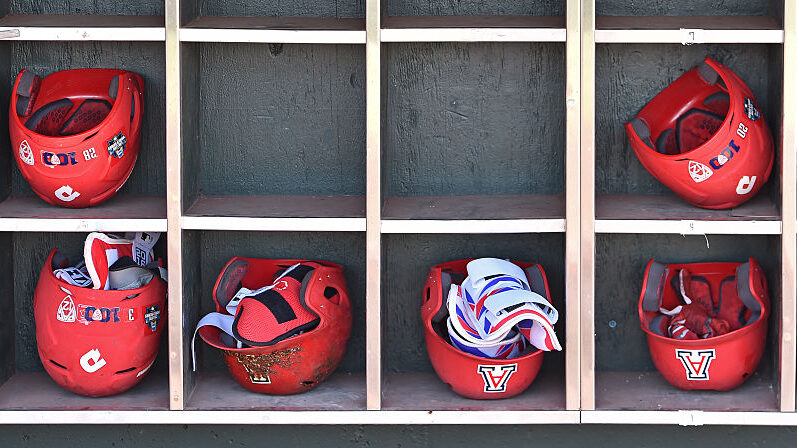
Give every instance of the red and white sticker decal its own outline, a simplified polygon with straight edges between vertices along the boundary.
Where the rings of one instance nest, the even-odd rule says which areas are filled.
[[[676,356],[682,363],[686,373],[687,379],[691,381],[704,381],[709,380],[709,370],[711,362],[716,356],[714,349],[693,350],[681,349],[675,349]]]
[[[506,386],[514,372],[517,370],[517,363],[501,365],[478,365],[478,373],[480,373],[484,382],[484,392],[489,393],[501,393],[506,391]]]

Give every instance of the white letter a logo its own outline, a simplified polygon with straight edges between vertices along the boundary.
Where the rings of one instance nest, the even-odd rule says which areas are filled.
[[[484,392],[491,393],[496,393],[505,392],[507,383],[512,375],[517,369],[517,364],[499,365],[478,365],[478,371],[482,376],[484,383]]]

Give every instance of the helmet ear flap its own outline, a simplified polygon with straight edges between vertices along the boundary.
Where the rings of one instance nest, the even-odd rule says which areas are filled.
[[[38,95],[41,82],[41,78],[28,70],[23,70],[18,76],[19,81],[17,87],[16,113],[21,116],[28,117],[33,113],[34,106]]]

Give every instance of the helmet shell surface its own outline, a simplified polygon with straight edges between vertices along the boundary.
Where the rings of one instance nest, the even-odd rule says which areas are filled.
[[[473,259],[463,259],[440,264],[431,268],[424,287],[421,309],[421,315],[428,354],[433,367],[439,378],[451,387],[454,392],[464,397],[474,399],[494,399],[509,398],[524,392],[531,384],[536,377],[541,367],[544,355],[544,351],[530,347],[527,352],[518,357],[509,359],[497,359],[483,358],[458,350],[448,342],[444,320],[439,319],[440,314],[446,307],[446,298],[452,281],[445,279],[452,273],[463,276],[467,274],[467,263]],[[528,273],[531,268],[537,270],[541,274],[539,282],[528,279],[533,291],[550,300],[547,280],[541,266],[535,264],[511,261]]]
[[[691,204],[708,209],[722,209],[734,207],[752,198],[769,179],[774,159],[774,146],[771,132],[749,87],[732,70],[707,57],[703,63],[681,76],[650,101],[625,127],[631,146],[642,164],[652,175],[679,196]],[[691,141],[691,145],[675,150],[667,145],[668,138],[681,134],[683,142]],[[690,132],[701,134],[709,139],[693,147],[704,138],[689,137]],[[721,112],[728,105],[724,117],[709,111]]]
[[[128,71],[111,69],[75,69],[56,72],[42,79],[27,70],[20,72],[15,81],[9,111],[9,127],[13,154],[21,173],[36,194],[48,203],[65,207],[80,208],[94,206],[111,198],[127,181],[138,157],[143,110],[144,83],[140,75]]]
[[[269,284],[279,270],[298,263],[307,263],[316,265],[315,269],[306,276],[304,283],[303,305],[319,317],[319,322],[316,327],[301,334],[278,341],[272,345],[237,348],[231,347],[222,340],[222,332],[218,327],[204,326],[199,329],[199,335],[208,344],[221,350],[229,372],[237,382],[250,391],[276,395],[287,395],[301,393],[312,389],[325,380],[335,371],[344,356],[352,324],[350,300],[342,265],[327,262],[286,259],[263,259],[236,257],[227,262],[214,287],[214,298],[219,313],[225,311],[218,295],[220,285],[228,269],[245,261],[248,265],[239,285],[245,288],[256,289]]]
[[[52,263],[57,250],[53,250],[44,265],[34,294],[34,315],[39,356],[46,371],[55,382],[66,389],[78,394],[97,397],[117,394],[126,391],[142,380],[154,363],[159,348],[161,332],[166,322],[166,284],[157,276],[142,288],[126,290],[106,290],[86,288],[71,285],[54,277]]]
[[[657,369],[670,384],[683,390],[730,390],[739,386],[754,373],[764,352],[770,304],[765,276],[758,262],[752,258],[746,263],[709,263],[663,264],[650,260],[646,269],[638,310],[642,328],[646,335],[651,357]],[[651,330],[651,324],[659,314],[659,308],[671,309],[680,304],[672,282],[682,268],[688,269],[692,276],[704,278],[716,295],[722,287],[722,283],[731,279],[736,282],[739,297],[746,305],[751,322],[738,329],[722,335],[705,339],[681,340],[670,338]]]

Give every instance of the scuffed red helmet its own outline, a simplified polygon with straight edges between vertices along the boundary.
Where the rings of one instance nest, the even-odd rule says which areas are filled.
[[[279,395],[295,394],[311,390],[330,376],[335,370],[344,356],[352,324],[350,301],[342,266],[330,262],[281,259],[262,259],[235,257],[228,262],[217,279],[213,292],[217,318],[228,318],[224,332],[206,319],[213,319],[214,312],[198,324],[198,333],[206,343],[221,350],[229,371],[235,380],[247,389],[255,392]],[[230,303],[236,301],[234,317],[227,313]],[[247,294],[240,294],[239,288],[246,288]],[[271,291],[264,288],[272,285]]]
[[[64,259],[54,249],[50,254],[41,272],[34,296],[34,313],[39,356],[45,369],[52,379],[61,386],[75,393],[90,396],[106,396],[124,392],[142,380],[153,364],[159,349],[160,337],[165,321],[166,285],[157,275],[144,286],[135,289],[121,290],[94,289],[76,286],[59,279],[53,273],[53,269],[65,267],[56,262]]]
[[[93,206],[108,200],[121,188],[131,174],[139,152],[143,105],[144,82],[140,76],[128,71],[109,69],[79,69],[55,72],[43,79],[27,70],[20,71],[13,88],[9,114],[9,126],[13,154],[22,174],[37,195],[49,203],[66,207],[77,208]]]
[[[737,387],[753,374],[759,363],[765,347],[770,304],[765,276],[758,262],[752,258],[746,263],[711,263],[665,264],[650,260],[646,269],[638,307],[642,328],[646,334],[650,353],[656,368],[667,381],[678,388],[688,390],[729,390]],[[702,339],[677,339],[668,335],[662,328],[661,320],[667,318],[660,310],[670,310],[682,304],[682,291],[677,282],[681,269],[687,269],[693,281],[699,281],[707,292],[715,308],[719,309],[729,303],[740,301],[736,329],[721,335]]]
[[[450,344],[446,325],[448,314],[446,299],[452,284],[452,277],[466,278],[467,272],[467,264],[473,259],[463,259],[436,265],[430,269],[423,292],[421,315],[428,354],[434,370],[443,382],[449,385],[455,393],[467,398],[478,399],[495,399],[508,398],[519,394],[526,390],[537,376],[542,364],[544,352],[529,345],[526,352],[517,357],[509,359],[497,359],[483,358],[461,351]],[[547,281],[543,268],[537,264],[511,261],[525,272],[530,289],[550,301],[550,295]]]
[[[644,167],[657,179],[686,201],[701,208],[721,209],[734,207],[752,198],[768,180],[773,165],[774,147],[771,133],[748,86],[732,70],[707,57],[704,62],[680,77],[656,96],[625,127],[632,147]]]

